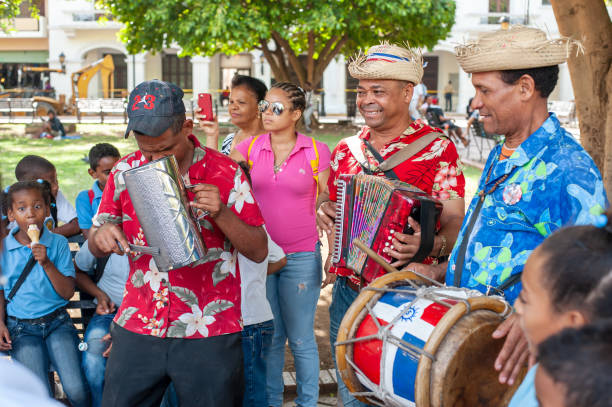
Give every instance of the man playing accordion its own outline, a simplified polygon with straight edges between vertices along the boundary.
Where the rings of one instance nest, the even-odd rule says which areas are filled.
[[[328,190],[321,194],[318,200],[317,222],[320,229],[325,231],[331,243],[337,197],[336,192],[339,175],[365,173],[398,179],[420,189],[443,203],[443,209],[440,221],[440,229],[434,240],[433,248],[425,260],[429,264],[438,262],[438,258],[446,256],[454,244],[464,215],[464,188],[465,182],[460,161],[454,143],[443,134],[420,121],[412,121],[408,111],[414,87],[421,82],[423,74],[423,62],[421,54],[416,50],[388,44],[371,47],[365,55],[358,55],[349,66],[349,73],[359,80],[356,104],[367,124],[354,136],[341,140],[332,153]],[[357,296],[360,284],[359,278],[348,268],[331,267],[331,249],[325,265],[326,275],[324,286],[335,281],[330,309],[330,339],[333,345],[336,340],[339,326],[346,311]],[[415,234],[395,233],[386,253],[396,260],[392,265],[398,267],[405,264],[417,253],[420,243],[420,225],[413,219],[408,220]],[[338,374],[339,393],[345,406],[361,405],[350,394]],[[379,166],[395,154],[405,154],[405,159],[395,163],[391,169]],[[399,153],[418,141],[427,143],[412,154]]]

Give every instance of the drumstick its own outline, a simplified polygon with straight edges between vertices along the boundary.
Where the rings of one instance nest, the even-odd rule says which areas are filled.
[[[353,245],[357,247],[363,251],[371,258],[388,272],[390,273],[394,272],[398,272],[399,270],[389,264],[385,259],[380,256],[370,248],[366,246],[366,245],[357,238],[353,240]]]
[[[386,271],[390,273],[400,271],[388,263],[379,255],[370,248],[366,246],[363,242],[356,238],[353,241],[353,245],[357,247],[366,253],[370,258],[383,267]],[[442,286],[441,283],[429,277],[417,272],[413,270],[408,270],[419,277],[433,284],[438,286]]]

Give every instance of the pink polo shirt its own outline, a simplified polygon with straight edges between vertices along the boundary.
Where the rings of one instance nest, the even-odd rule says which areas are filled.
[[[315,244],[318,239],[316,228],[315,209],[317,186],[314,179],[310,161],[316,158],[311,137],[298,133],[296,144],[289,156],[282,165],[278,173],[274,173],[274,155],[270,142],[270,133],[259,136],[251,149],[248,159],[254,162],[250,173],[252,180],[253,193],[263,215],[267,229],[272,239],[287,253],[314,251]],[[329,168],[331,153],[327,145],[317,140],[316,144],[319,157],[319,174]],[[245,158],[253,137],[250,137],[239,144],[236,148]]]

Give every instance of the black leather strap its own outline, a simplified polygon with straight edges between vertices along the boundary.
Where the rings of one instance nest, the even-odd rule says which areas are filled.
[[[6,300],[8,304],[16,294],[25,280],[32,270],[37,261],[31,256],[25,266],[20,276],[15,285],[11,290]]]
[[[364,143],[373,155],[377,161],[381,164],[385,161],[383,157],[380,154],[371,144],[368,140],[364,139]],[[385,176],[390,179],[400,180],[399,179],[399,178],[395,172],[391,168],[390,170],[384,171]]]
[[[410,261],[420,263],[429,255],[434,246],[436,219],[436,207],[434,202],[427,200],[423,200],[421,203],[420,215],[421,237],[419,248],[413,257]]]
[[[33,254],[29,259],[15,284],[8,295],[6,302],[8,304],[16,294],[32,270],[36,263]],[[44,233],[45,226],[43,226],[40,235]]]

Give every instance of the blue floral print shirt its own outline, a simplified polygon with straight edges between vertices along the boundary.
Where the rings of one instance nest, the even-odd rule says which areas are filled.
[[[550,234],[563,226],[570,225],[589,224],[606,209],[608,204],[600,172],[589,155],[571,135],[562,127],[554,114],[550,113],[549,118],[517,148],[510,158],[499,162],[501,145],[496,146],[490,153],[478,186],[478,190],[469,207],[448,264],[446,279],[448,285],[454,285],[461,258],[461,247],[464,240],[468,238],[459,286],[475,289],[491,294],[511,276],[521,272],[530,253]],[[522,289],[519,280],[504,291],[507,300],[512,304]],[[508,175],[492,193],[488,194],[480,206],[478,192],[490,190],[506,174]],[[467,229],[474,215],[474,225],[471,232]],[[490,171],[490,180],[486,180]]]

